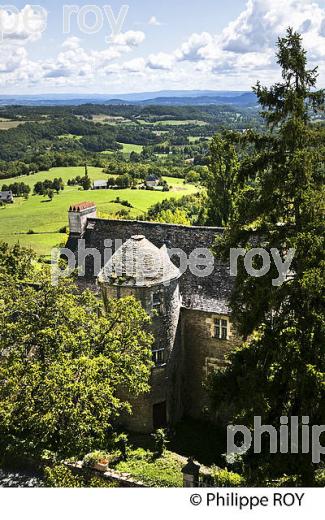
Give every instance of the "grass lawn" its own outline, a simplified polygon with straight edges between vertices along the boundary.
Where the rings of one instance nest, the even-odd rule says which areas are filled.
[[[66,185],[64,190],[51,201],[41,196],[30,196],[28,200],[20,198],[15,200],[14,204],[0,207],[0,239],[11,244],[18,242],[22,245],[32,247],[40,255],[49,256],[51,248],[66,240],[66,234],[58,233],[60,229],[68,224],[68,209],[71,204],[86,201],[91,201],[96,203],[99,214],[103,214],[113,216],[124,207],[112,202],[117,197],[130,202],[133,207],[130,211],[130,217],[134,218],[148,210],[150,206],[167,198],[176,197],[194,193],[199,190],[192,184],[183,185],[183,179],[165,178],[171,187],[170,192],[161,192],[141,190],[98,190],[85,192],[77,187],[70,187]],[[69,167],[67,168],[58,168],[28,176],[23,176],[6,180],[5,183],[24,182],[33,188],[35,182],[61,176],[65,183],[78,175],[84,175],[84,167]],[[99,168],[88,167],[88,174],[93,181],[110,177]],[[27,234],[31,229],[35,234]]]

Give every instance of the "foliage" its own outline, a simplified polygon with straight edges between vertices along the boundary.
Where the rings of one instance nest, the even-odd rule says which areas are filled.
[[[182,487],[183,477],[181,470],[184,465],[184,462],[178,459],[176,455],[166,450],[161,458],[155,458],[152,452],[139,448],[130,452],[127,461],[121,461],[115,466],[118,471],[129,473],[133,477],[152,487]]]
[[[36,260],[36,255],[31,249],[23,248],[17,244],[12,247],[3,242],[0,242],[0,276],[7,277],[11,279],[16,279],[17,281],[25,279],[32,273]]]
[[[209,168],[209,173],[207,177],[206,182],[208,197],[208,211],[207,220],[209,225],[224,226],[228,223],[232,208],[232,204],[233,200],[235,179],[237,175],[239,164],[236,150],[234,145],[231,141],[232,134],[226,132],[223,137],[217,133],[214,137],[210,146],[211,160]]]
[[[157,457],[161,457],[165,451],[169,442],[167,438],[167,434],[166,430],[161,428],[162,429],[157,429],[152,435],[152,437],[154,441],[155,450],[155,454]]]
[[[170,198],[151,206],[144,218],[145,220],[188,225],[203,225],[206,220],[205,210],[206,200],[204,194],[195,194],[193,195],[186,195],[178,199],[174,198]]]
[[[15,197],[25,197],[27,198],[31,190],[30,186],[29,186],[22,182],[15,182],[11,184],[8,184],[10,185],[4,184],[2,187],[2,191],[11,191]]]
[[[44,471],[45,477],[45,483],[46,487],[53,488],[113,488],[118,487],[113,483],[96,476],[94,476],[88,479],[80,475],[74,475],[70,468],[63,464],[59,464],[51,467],[46,467]]]
[[[116,448],[118,449],[121,455],[121,459],[123,460],[127,460],[130,449],[128,444],[129,440],[128,439],[128,435],[124,433],[117,434],[114,440]]]
[[[271,248],[277,249],[282,260],[286,257],[289,248],[296,250],[289,274],[282,285],[271,284],[278,277],[277,268],[272,263],[269,273],[256,279],[247,273],[242,258],[238,262],[238,272],[231,302],[233,318],[239,332],[247,341],[230,356],[231,364],[213,377],[212,390],[215,406],[224,399],[232,403],[233,411],[231,419],[233,424],[244,424],[253,430],[253,416],[260,416],[263,424],[273,425],[278,429],[280,416],[299,416],[299,427],[303,416],[308,416],[311,425],[325,423],[325,344],[324,340],[325,326],[323,311],[325,289],[324,284],[325,276],[323,205],[324,195],[324,128],[309,122],[312,111],[324,112],[324,91],[315,91],[317,69],[308,70],[300,35],[289,29],[286,36],[278,41],[278,62],[282,69],[283,81],[268,89],[258,83],[255,91],[263,110],[262,114],[268,126],[268,132],[264,134],[248,132],[238,137],[250,152],[242,161],[236,180],[236,194],[229,224],[224,235],[216,246],[217,255],[229,259],[229,248],[240,247],[248,250],[258,246],[270,252]],[[299,443],[299,455],[270,454],[267,437],[262,443],[262,454],[254,454],[251,449],[244,460],[255,480],[268,476],[274,478],[284,474],[301,476],[303,485],[314,484],[316,465],[311,464],[311,453],[303,454]],[[261,267],[257,261],[254,268]]]
[[[84,458],[83,459],[83,466],[86,467],[92,467],[96,464],[98,463],[107,464],[109,459],[109,455],[105,452],[103,451],[97,450],[90,453],[86,454]]]
[[[187,212],[184,210],[178,208],[174,211],[170,210],[171,209],[166,210],[162,210],[155,218],[155,222],[167,223],[174,224],[189,226],[192,224],[187,216]]]
[[[237,473],[232,472],[225,469],[221,469],[214,466],[211,471],[211,475],[213,482],[213,487],[243,487],[245,484],[245,480],[242,476]]]
[[[14,269],[15,259],[8,258],[8,250],[4,248],[4,259],[0,255],[0,263],[3,267],[0,274],[0,322],[1,326],[0,349],[1,356],[0,373],[0,452],[3,457],[8,453],[20,453],[26,456],[40,456],[44,449],[50,450],[61,457],[82,456],[93,449],[105,449],[111,439],[115,421],[122,411],[131,411],[130,404],[116,395],[121,384],[128,394],[135,396],[147,391],[151,367],[151,336],[148,332],[149,317],[138,302],[132,298],[111,301],[105,314],[100,301],[89,291],[77,292],[73,282],[66,279],[55,286],[51,284],[46,267],[38,266],[26,273],[28,283],[7,274]]]
[[[83,487],[83,482],[81,478],[73,474],[71,470],[65,464],[62,464],[51,467],[46,467],[44,471],[45,479],[45,483],[46,487],[53,488],[79,488]]]

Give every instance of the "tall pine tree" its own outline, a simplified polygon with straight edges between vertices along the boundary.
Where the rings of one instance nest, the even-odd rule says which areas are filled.
[[[325,137],[324,126],[312,120],[313,113],[324,112],[324,90],[316,91],[317,68],[309,70],[301,36],[289,28],[285,37],[278,39],[277,62],[282,70],[282,81],[269,88],[263,87],[258,83],[254,90],[262,107],[262,114],[267,126],[267,132],[260,134],[250,131],[241,136],[242,145],[251,151],[242,162],[235,183],[236,194],[232,214],[224,236],[216,246],[216,253],[226,258],[231,248],[241,247],[247,250],[259,246],[269,252],[273,248],[277,248],[283,260],[289,248],[295,248],[295,253],[290,274],[282,285],[274,286],[271,281],[277,277],[277,268],[272,263],[269,273],[257,279],[247,273],[242,258],[238,263],[238,271],[231,303],[234,321],[245,342],[231,357],[231,364],[224,372],[215,374],[211,383],[215,407],[221,398],[232,402],[232,416],[228,418],[236,424],[245,424],[253,430],[253,416],[261,416],[263,424],[274,425],[278,430],[281,416],[298,416],[300,426],[303,416],[308,416],[310,425],[325,425],[325,391],[324,246],[324,151]],[[311,453],[302,454],[300,438],[298,449],[300,454],[270,454],[267,436],[261,454],[254,454],[251,449],[245,458],[252,476],[261,483],[262,478],[296,475],[301,484],[312,486],[318,465],[311,463]],[[261,267],[258,255],[255,259],[255,268]]]

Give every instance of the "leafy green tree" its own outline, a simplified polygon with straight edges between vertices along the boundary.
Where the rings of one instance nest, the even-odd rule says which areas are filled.
[[[6,242],[0,242],[0,276],[7,277],[19,281],[28,279],[33,272],[36,264],[37,267],[36,256],[32,249],[24,248],[17,244],[11,247]]]
[[[187,226],[191,225],[190,219],[188,218],[187,213],[186,211],[179,208],[176,208],[173,212],[171,209],[163,210],[155,217],[155,222],[169,223],[183,225]]]
[[[235,147],[231,141],[228,134],[221,135],[217,133],[213,139],[210,148],[211,160],[209,168],[209,172],[206,181],[208,196],[208,206],[207,217],[209,225],[223,226],[227,224],[231,213],[234,189],[235,178],[237,174],[239,164]]]
[[[80,179],[80,184],[85,191],[90,190],[91,186],[92,186],[91,181],[88,175],[86,175]]]
[[[126,393],[135,396],[148,391],[151,366],[151,336],[147,331],[149,318],[139,303],[132,298],[110,301],[106,313],[94,293],[77,291],[72,281],[66,279],[57,286],[51,284],[47,271],[39,266],[32,267],[25,282],[9,275],[12,267],[5,271],[8,260],[0,262],[4,267],[0,272],[0,323],[1,327],[0,348],[0,458],[12,455],[40,456],[44,450],[49,450],[60,457],[81,456],[95,449],[105,449],[112,441],[115,422],[121,412],[131,412],[131,407],[126,398],[119,397],[119,388],[123,388]]]
[[[262,424],[274,425],[278,429],[281,416],[298,416],[300,427],[304,416],[308,416],[311,425],[325,425],[325,355],[324,284],[325,276],[323,203],[324,199],[324,128],[310,122],[312,112],[324,111],[324,91],[315,91],[317,69],[309,70],[300,35],[289,28],[286,36],[278,40],[277,61],[282,70],[282,81],[268,89],[258,83],[254,90],[263,109],[262,114],[268,127],[267,134],[245,133],[241,142],[249,148],[251,154],[242,162],[236,181],[236,195],[230,221],[224,236],[216,246],[217,254],[227,258],[230,248],[240,247],[247,250],[258,246],[270,252],[271,248],[277,249],[282,261],[291,247],[295,252],[290,272],[282,285],[273,285],[272,280],[278,277],[277,267],[272,263],[269,273],[255,279],[246,272],[242,257],[238,262],[238,272],[231,302],[233,318],[239,332],[246,341],[231,357],[231,363],[225,371],[214,376],[211,384],[215,407],[223,398],[232,403],[231,421],[235,424],[245,424],[253,430],[253,416],[261,416]],[[256,479],[286,475],[299,475],[304,486],[313,484],[317,465],[311,462],[311,453],[303,454],[300,438],[297,454],[270,454],[268,436],[263,442],[261,454],[254,454],[251,449],[244,460]],[[254,268],[262,267],[257,257]]]

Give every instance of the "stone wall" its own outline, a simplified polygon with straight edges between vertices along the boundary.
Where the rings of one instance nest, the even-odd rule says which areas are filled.
[[[180,308],[180,298],[178,280],[173,280],[169,284],[150,287],[134,287],[102,284],[102,292],[105,303],[111,298],[119,298],[132,295],[139,300],[144,308],[152,318],[152,324],[150,329],[154,336],[153,350],[165,349],[165,363],[161,366],[153,369],[151,377],[151,390],[148,394],[140,396],[136,399],[132,399],[124,393],[125,398],[131,401],[133,411],[132,415],[124,415],[122,419],[124,426],[133,431],[145,433],[153,431],[153,406],[166,401],[166,417],[168,423],[174,423],[179,420],[182,414],[181,386],[182,376],[182,366],[180,362],[180,342],[178,338],[178,331]],[[157,315],[152,310],[153,295],[158,293],[161,295],[161,306]]]
[[[207,415],[207,409],[209,406],[209,400],[207,392],[204,387],[204,383],[210,372],[217,368],[225,366],[227,362],[225,356],[234,348],[239,344],[239,340],[229,320],[229,339],[225,340],[218,339],[214,337],[214,319],[228,319],[228,317],[205,312],[183,309],[181,315],[182,337],[184,356],[183,401],[184,403],[184,413],[189,416],[195,418],[212,418]]]

